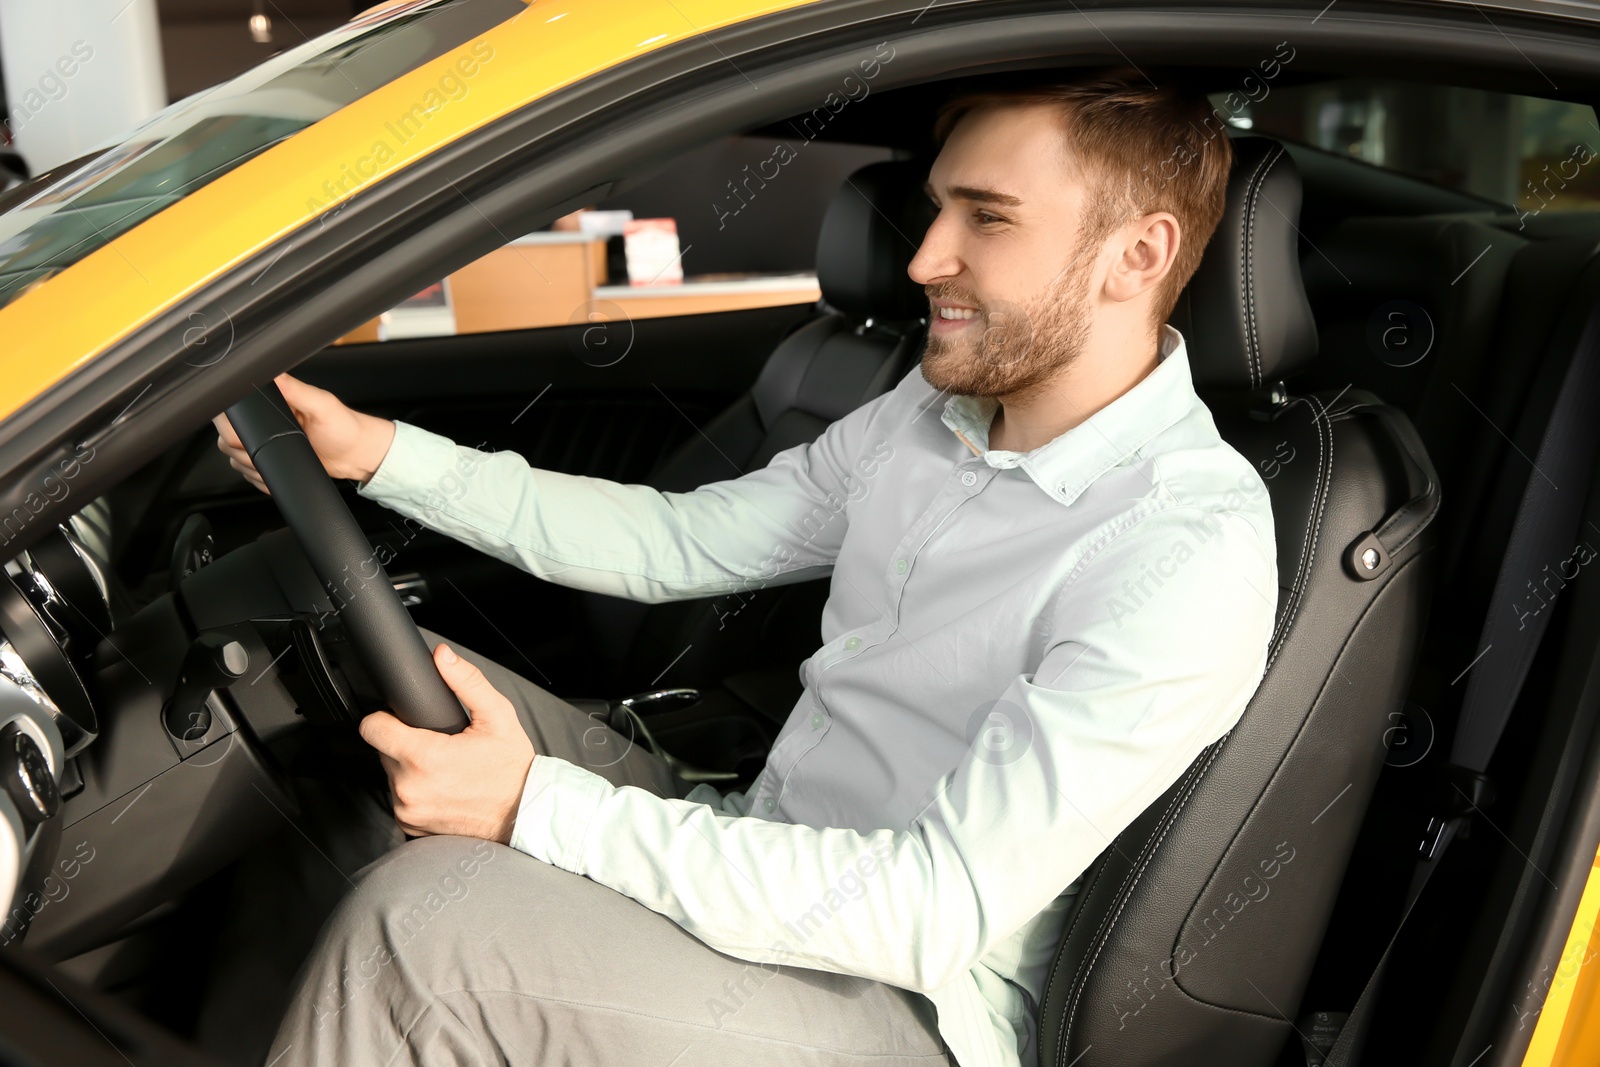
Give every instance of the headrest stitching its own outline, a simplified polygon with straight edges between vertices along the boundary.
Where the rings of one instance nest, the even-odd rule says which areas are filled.
[[[1260,387],[1263,378],[1260,345],[1254,307],[1255,302],[1253,260],[1253,232],[1258,198],[1265,181],[1264,174],[1283,151],[1282,146],[1275,143],[1258,164],[1247,183],[1247,197],[1241,222],[1240,285],[1245,303],[1246,353],[1251,387]]]

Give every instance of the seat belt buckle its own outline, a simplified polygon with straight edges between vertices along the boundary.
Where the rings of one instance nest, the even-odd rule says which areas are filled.
[[[1473,815],[1481,813],[1482,809],[1493,803],[1495,796],[1495,785],[1484,773],[1451,763],[1444,771],[1433,809],[1439,814],[1430,815],[1418,850],[1423,860],[1432,860],[1438,852],[1450,824],[1457,823],[1455,836],[1465,838],[1470,836]]]
[[[1429,860],[1433,859],[1438,849],[1449,819],[1442,816],[1430,816],[1419,847],[1419,852],[1423,860]]]

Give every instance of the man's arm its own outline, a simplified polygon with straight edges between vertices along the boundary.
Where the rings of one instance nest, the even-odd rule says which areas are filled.
[[[842,504],[865,473],[858,466],[883,462],[869,435],[875,419],[892,394],[885,394],[829,426],[816,440],[778,453],[766,467],[682,493],[536,469],[515,453],[483,453],[403,422],[396,422],[394,440],[377,471],[359,491],[410,518],[548,580],[573,587],[649,602],[699,597],[803,580],[827,573],[836,558],[846,525]]]
[[[1062,591],[1050,619],[1049,644],[1037,673],[1014,680],[978,730],[962,762],[940,780],[927,805],[905,826],[862,832],[721,815],[706,806],[620,787],[557,757],[537,755],[528,775],[509,842],[526,853],[599,881],[670,917],[710,946],[738,958],[853,974],[927,993],[959,977],[1072,883],[1109,842],[1177,779],[1200,751],[1232,727],[1263,674],[1277,595],[1275,560],[1244,519],[1219,513],[1211,520],[1221,528],[1134,611],[1122,612],[1125,579],[1169,553],[1199,512],[1186,506],[1152,515],[1111,541]]]

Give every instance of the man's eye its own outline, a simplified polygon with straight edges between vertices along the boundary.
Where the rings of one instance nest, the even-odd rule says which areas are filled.
[[[980,224],[987,225],[993,223],[1004,221],[1004,219],[986,212],[979,211],[974,214]]]

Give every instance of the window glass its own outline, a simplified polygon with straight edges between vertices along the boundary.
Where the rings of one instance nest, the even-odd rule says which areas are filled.
[[[1600,207],[1600,131],[1593,108],[1586,105],[1470,89],[1373,79],[1343,79],[1306,85],[1277,86],[1241,104],[1242,94],[1214,93],[1211,100],[1236,127],[1293,140],[1516,208],[1519,212],[1589,210]]]
[[[521,0],[416,0],[359,16],[347,25],[286,52],[228,82],[171,105],[115,146],[54,170],[6,194],[0,219],[0,306],[10,302],[34,282],[66,268],[144,220],[287,137],[422,64],[457,47],[527,8]]]
[[[682,155],[656,173],[606,200],[571,213],[543,230],[519,238],[459,270],[341,339],[344,344],[419,337],[480,333],[814,303],[821,297],[814,268],[816,244],[828,205],[854,169],[894,156],[890,148],[796,139],[778,142],[758,136],[731,136]]]

